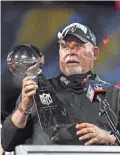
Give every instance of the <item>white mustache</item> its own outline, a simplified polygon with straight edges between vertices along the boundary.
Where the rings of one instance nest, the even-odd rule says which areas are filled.
[[[76,56],[67,56],[65,59],[65,64],[69,61],[75,61],[79,63],[80,62]]]

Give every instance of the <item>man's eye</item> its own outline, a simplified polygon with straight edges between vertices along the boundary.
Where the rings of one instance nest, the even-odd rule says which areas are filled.
[[[66,44],[62,44],[62,48],[67,48]]]
[[[80,44],[77,44],[73,47],[78,49],[82,46]]]
[[[80,46],[80,44],[77,44],[76,47],[79,48]]]
[[[66,48],[66,45],[61,46],[64,48]]]
[[[80,45],[79,43],[79,47],[84,47],[84,44],[81,43]]]

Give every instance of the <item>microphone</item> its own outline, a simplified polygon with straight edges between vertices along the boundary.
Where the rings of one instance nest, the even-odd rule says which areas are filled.
[[[114,122],[110,116],[109,115],[108,110],[114,115],[115,119],[117,118],[115,114],[110,107],[110,106],[106,99],[105,98],[106,90],[104,88],[104,84],[98,83],[93,82],[95,81],[90,80],[89,82],[92,84],[89,84],[87,92],[87,96],[90,101],[93,102],[97,100],[98,102],[99,100],[100,106],[99,114],[100,116],[104,115],[109,124],[109,125],[111,129],[111,133],[113,133],[117,140],[117,144],[120,144],[120,134],[118,130],[116,128],[114,124]]]
[[[104,100],[104,95],[105,97],[106,92],[104,88],[104,85],[100,83],[94,83],[96,82],[93,83],[91,79],[90,82],[92,82],[92,84],[89,84],[87,92],[87,96],[90,101],[93,102],[97,100],[101,102],[102,101]]]

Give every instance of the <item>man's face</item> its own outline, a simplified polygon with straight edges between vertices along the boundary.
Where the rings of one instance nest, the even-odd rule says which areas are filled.
[[[90,43],[84,43],[76,37],[72,35],[69,35],[65,40],[65,44],[61,44],[60,47],[59,51],[60,61],[60,68],[62,72],[66,75],[80,74],[85,73],[89,71],[93,68],[93,62],[95,59],[94,52],[94,48],[92,44]]]

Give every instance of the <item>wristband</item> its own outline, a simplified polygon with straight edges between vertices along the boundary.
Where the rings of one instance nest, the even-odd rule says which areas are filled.
[[[21,104],[18,105],[18,110],[22,113],[26,115],[27,115],[31,114],[32,110],[31,109],[27,110],[22,109]]]

